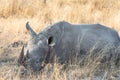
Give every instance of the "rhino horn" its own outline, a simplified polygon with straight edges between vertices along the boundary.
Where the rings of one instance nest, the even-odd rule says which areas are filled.
[[[24,61],[25,57],[24,59],[24,46],[23,46],[18,60],[18,65],[22,65]]]
[[[26,58],[29,58],[29,50],[27,50]]]
[[[37,35],[30,26],[28,21],[26,24],[26,28],[29,32],[32,38]]]

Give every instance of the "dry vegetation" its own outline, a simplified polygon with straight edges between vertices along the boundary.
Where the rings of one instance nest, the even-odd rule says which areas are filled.
[[[100,23],[111,27],[118,31],[119,34],[120,32],[120,0],[34,0],[0,0],[0,80],[20,80],[18,79],[24,80],[28,79],[29,80],[81,80],[109,80],[120,80],[119,76],[120,74],[120,69],[115,70],[114,66],[109,70],[105,69],[104,71],[97,71],[98,63],[92,62],[94,63],[88,62],[87,66],[81,68],[75,64],[71,70],[71,66],[68,70],[62,70],[62,65],[56,64],[53,66],[50,65],[45,68],[43,72],[38,75],[33,75],[25,76],[27,75],[20,76],[19,74],[20,72],[16,63],[17,58],[19,54],[22,44],[24,44],[29,38],[29,36],[25,28],[25,25],[27,21],[29,21],[34,30],[38,32],[44,28],[48,25],[58,21],[64,20],[73,23]],[[97,75],[101,75],[102,76],[97,76]],[[91,64],[93,65],[88,65]]]

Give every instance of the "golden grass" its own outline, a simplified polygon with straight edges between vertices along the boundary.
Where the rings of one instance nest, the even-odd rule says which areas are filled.
[[[63,20],[73,23],[96,23],[100,23],[115,29],[120,35],[120,0],[34,0],[0,0],[0,58],[0,66],[0,80],[5,80],[10,77],[10,80],[19,80],[20,78],[19,76],[14,78],[14,76],[20,71],[16,71],[14,70],[18,67],[14,64],[16,63],[12,61],[4,65],[1,61],[8,58],[8,60],[12,58],[17,58],[19,54],[18,52],[20,52],[20,48],[17,48],[5,47],[16,41],[21,41],[25,42],[30,39],[29,38],[28,32],[26,31],[25,26],[26,22],[29,21],[32,27],[37,33],[49,25],[49,24],[57,22]],[[55,65],[51,73],[48,73],[50,67],[47,67],[44,72],[40,75],[32,77],[30,76],[29,75],[28,80],[30,79],[34,80],[38,79],[43,80],[76,80],[82,79],[83,76],[86,76],[87,80],[93,79],[94,72],[96,72],[98,64],[94,62],[93,63],[95,65],[91,65],[91,67],[89,67],[92,63],[88,62],[87,66],[83,68],[77,68],[77,66],[76,65],[76,69],[70,69],[69,71],[65,71],[61,70],[61,65]],[[102,79],[104,80],[106,76],[111,75],[113,75],[108,73],[110,72],[108,71],[107,71]],[[111,69],[111,73],[116,73],[117,70]],[[88,73],[90,75],[87,77]],[[114,80],[113,78],[110,80]]]
[[[25,28],[25,24],[28,20],[34,29],[34,30],[38,32],[45,27],[50,24],[55,22],[63,20],[73,23],[101,23],[105,25],[109,26],[115,29],[119,32],[120,28],[119,26],[120,22],[119,16],[120,18],[120,13],[119,8],[120,2],[119,0],[113,1],[115,0],[99,0],[101,1],[95,0],[90,0],[92,1],[84,0],[65,0],[67,1],[61,0],[38,0],[34,1],[30,0],[0,0],[0,30],[2,37],[0,36],[3,40],[3,37],[8,38],[9,36],[12,37],[13,41],[17,39],[15,38],[18,38],[18,40],[23,37],[25,37],[24,34],[26,32]],[[9,32],[11,35],[8,36]],[[19,32],[21,34],[18,36]]]
[[[90,0],[92,1],[84,0],[65,0],[67,1],[61,0],[38,0],[34,1],[30,0],[0,0],[0,32],[2,32],[0,38],[5,39],[14,39],[10,41],[12,41],[19,40],[24,37],[25,37],[24,33],[26,33],[25,24],[28,20],[34,29],[34,30],[38,32],[45,27],[50,24],[55,22],[63,20],[73,23],[100,23],[109,26],[113,28],[119,32],[120,28],[119,26],[120,22],[119,16],[120,18],[120,13],[119,8],[120,2],[119,0],[113,1],[115,0],[99,0],[101,1],[95,0]],[[7,35],[10,34],[12,35]],[[19,36],[17,35],[20,34]]]

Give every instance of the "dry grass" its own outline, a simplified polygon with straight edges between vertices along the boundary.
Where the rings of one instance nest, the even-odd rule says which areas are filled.
[[[39,73],[24,72],[24,74],[20,72],[23,72],[24,71],[23,67],[18,67],[17,62],[16,64],[17,59],[16,56],[10,55],[12,54],[16,54],[17,51],[21,49],[18,48],[14,49],[14,51],[11,51],[14,53],[8,54],[6,53],[1,55],[1,60],[0,58],[1,63],[0,64],[1,64],[0,69],[0,78],[4,80],[119,80],[120,78],[120,72],[119,68],[117,68],[113,65],[111,63],[111,66],[107,64],[104,64],[100,70],[100,67],[98,67],[102,64],[100,64],[96,61],[99,57],[100,59],[102,55],[104,55],[104,53],[100,53],[103,54],[99,56],[95,58],[95,61],[91,61],[90,57],[88,56],[86,59],[85,65],[83,66],[75,65],[77,64],[67,66],[67,68],[64,68],[64,65],[58,64],[57,61],[54,65],[50,64],[49,64]],[[11,48],[10,46],[9,48]]]
[[[119,26],[120,22],[119,16],[120,18],[120,13],[119,8],[120,2],[119,0],[113,1],[115,0],[100,0],[102,1],[94,0],[89,1],[87,0],[65,0],[67,1],[61,0],[38,0],[34,1],[30,0],[10,0],[12,1],[6,0],[0,0],[0,32],[1,36],[0,37],[3,40],[7,39],[8,42],[10,38],[11,38],[13,42],[17,40],[22,40],[20,39],[26,37],[24,34],[26,33],[25,24],[28,20],[34,29],[34,30],[38,32],[45,27],[50,24],[55,22],[63,20],[73,23],[101,23],[105,25],[109,26],[115,29],[119,32],[120,28]],[[7,35],[10,33],[12,35]],[[20,34],[19,36],[17,35]]]
[[[19,80],[21,77],[17,74],[19,73],[18,68],[16,64],[16,60],[19,54],[21,45],[16,48],[10,45],[15,42],[21,41],[25,43],[29,38],[29,36],[25,28],[25,23],[29,20],[30,24],[36,32],[38,32],[52,23],[63,20],[73,23],[100,23],[111,27],[118,31],[119,34],[120,32],[120,26],[119,28],[120,22],[120,0],[35,0],[37,1],[29,0],[0,0],[0,77],[1,75],[0,80]],[[62,65],[56,64],[54,65],[56,66],[52,66],[52,70],[51,71],[51,66],[45,68],[45,71],[36,76],[30,76],[25,79],[40,80],[78,80],[86,78],[85,80],[89,80],[93,79],[98,80],[105,80],[106,77],[111,77],[112,73],[116,74],[120,73],[120,70],[116,70],[113,68],[111,68],[110,74],[108,70],[104,71],[104,76],[101,78],[94,77],[96,70],[97,72],[98,63],[93,62],[94,66],[93,65],[90,67],[91,62],[88,62],[87,66],[83,68],[78,68],[77,64],[76,66],[75,64],[75,69],[73,68],[68,69],[68,71],[65,71],[61,69]],[[112,76],[111,80],[118,80],[113,78]]]

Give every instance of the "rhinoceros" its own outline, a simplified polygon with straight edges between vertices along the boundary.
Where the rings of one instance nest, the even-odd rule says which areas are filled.
[[[54,24],[49,25],[49,26],[41,31],[41,32],[37,34],[30,26],[28,22],[26,24],[26,28],[30,34],[31,35],[31,39],[28,42],[26,47],[23,46],[18,60],[19,65],[21,65],[25,67],[25,68],[29,70],[30,69],[34,71],[39,71],[44,68],[46,64],[50,63],[54,63],[55,59],[56,58],[57,58],[59,63],[64,64],[68,63],[70,60],[74,60],[76,57],[79,58],[78,61],[84,57],[85,58],[86,58],[85,55],[90,55],[88,54],[94,53],[94,55],[98,53],[101,54],[103,49],[108,50],[109,50],[115,49],[118,45],[119,47],[120,39],[118,33],[113,29],[100,24],[72,24],[65,21],[61,21]],[[108,56],[110,54],[110,50],[109,53],[106,52]],[[109,49],[108,48],[108,47],[112,47]]]

